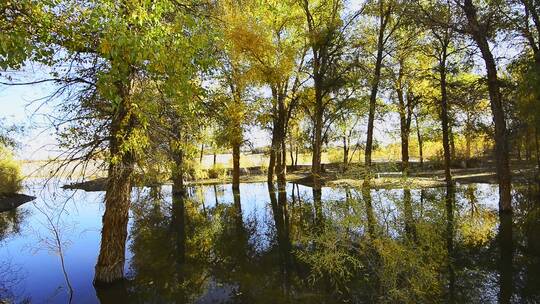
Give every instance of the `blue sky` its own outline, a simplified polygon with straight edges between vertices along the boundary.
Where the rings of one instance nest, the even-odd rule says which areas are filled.
[[[7,125],[14,124],[18,126],[24,126],[25,132],[16,138],[21,144],[20,148],[16,151],[17,158],[22,159],[44,159],[54,155],[53,151],[49,151],[55,143],[55,139],[44,116],[52,111],[50,107],[41,103],[38,99],[48,95],[52,92],[53,87],[49,84],[41,84],[43,85],[21,86],[12,86],[0,85],[0,118],[4,119]]]

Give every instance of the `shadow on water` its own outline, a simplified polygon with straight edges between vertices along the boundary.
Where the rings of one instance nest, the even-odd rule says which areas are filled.
[[[514,189],[515,206],[513,215],[497,213],[496,188],[488,185],[459,185],[449,188],[387,190],[363,189],[314,189],[294,184],[282,187],[262,183],[241,185],[240,189],[234,190],[228,184],[190,188],[184,193],[167,187],[141,190],[133,199],[127,249],[126,280],[113,286],[96,289],[94,300],[81,296],[81,283],[75,283],[74,302],[129,303],[351,303],[372,302],[519,303],[540,301],[540,213],[538,185],[525,185]],[[25,226],[20,224],[33,216],[20,209],[21,214],[7,213],[0,214],[0,249],[9,247],[11,239],[22,237]],[[25,298],[3,289],[2,276],[0,283],[0,301],[10,298]],[[92,256],[85,265],[67,269],[91,269],[96,259]],[[37,290],[29,289],[28,298],[39,300]],[[8,290],[27,281],[23,275]],[[70,276],[74,282],[80,281],[76,272],[72,270]],[[67,249],[68,262],[73,253]]]

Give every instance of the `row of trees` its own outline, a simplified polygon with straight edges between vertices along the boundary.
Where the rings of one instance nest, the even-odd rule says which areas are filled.
[[[452,184],[451,170],[453,121],[464,120],[464,133],[470,145],[486,111],[484,107],[489,99],[493,129],[501,211],[511,211],[510,156],[509,141],[513,140],[518,148],[531,142],[530,134],[535,134],[537,143],[540,123],[537,92],[538,71],[540,67],[538,5],[527,0],[474,3],[470,0],[438,1],[373,0],[356,7],[342,0],[225,0],[215,1],[193,0],[77,0],[19,0],[0,3],[0,65],[5,82],[14,85],[13,72],[31,61],[44,67],[51,77],[30,83],[52,82],[56,89],[50,99],[58,101],[59,113],[53,121],[61,146],[67,151],[59,158],[71,161],[105,160],[108,170],[101,248],[94,283],[109,283],[122,278],[131,188],[136,170],[171,172],[175,192],[183,193],[185,173],[202,142],[233,150],[233,188],[237,189],[240,181],[240,150],[246,143],[245,129],[254,125],[270,130],[271,136],[268,181],[272,183],[277,175],[278,187],[283,188],[286,180],[287,152],[298,161],[298,138],[309,137],[312,156],[313,189],[320,190],[321,156],[324,144],[332,140],[332,133],[342,133],[345,166],[350,160],[351,137],[359,135],[356,126],[367,119],[364,150],[366,181],[369,186],[376,120],[383,107],[392,109],[398,115],[403,171],[409,173],[409,137],[415,121],[420,152],[422,144],[421,124],[437,124],[441,130],[447,184]],[[497,67],[496,51],[507,46],[516,53],[507,65]],[[511,37],[513,42],[503,42],[500,37]]]

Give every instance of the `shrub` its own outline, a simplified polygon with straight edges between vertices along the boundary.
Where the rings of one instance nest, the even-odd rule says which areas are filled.
[[[190,180],[199,180],[208,178],[208,172],[202,168],[198,161],[190,160],[189,160],[185,162],[185,170],[186,178]]]
[[[13,159],[13,155],[7,148],[0,146],[0,193],[13,193],[18,192],[21,188],[21,182],[20,163]]]
[[[208,178],[223,178],[227,175],[227,171],[225,167],[224,169],[224,166],[220,164],[217,164],[212,167],[213,168],[208,169],[208,174],[207,172]]]

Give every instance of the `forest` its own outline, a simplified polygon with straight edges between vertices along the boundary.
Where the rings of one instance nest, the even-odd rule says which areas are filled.
[[[540,297],[540,2],[530,0],[5,0],[0,1],[0,92],[20,88],[33,93],[47,87],[47,92],[29,102],[35,110],[21,123],[12,121],[0,110],[0,303],[433,303],[536,303]],[[27,132],[38,125],[31,117],[44,115],[54,149],[45,159],[29,159]],[[15,107],[11,98],[0,95],[0,109]]]

